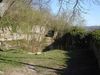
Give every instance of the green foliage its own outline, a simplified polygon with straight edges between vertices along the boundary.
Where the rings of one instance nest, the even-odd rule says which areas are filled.
[[[7,27],[7,28],[11,27],[12,28],[12,32],[16,32],[17,22],[13,20],[10,16],[6,16],[1,19],[0,20],[0,28],[2,28],[2,29]]]
[[[92,41],[99,50],[100,48],[100,30],[96,30],[92,32],[91,31]]]
[[[69,38],[70,37],[72,41],[69,42],[73,43],[70,45],[77,47],[86,48],[90,49],[92,44],[93,45],[94,45],[99,48],[100,44],[100,30],[90,31],[92,32],[87,32],[83,29],[78,27],[72,27],[68,32],[68,34],[70,34]]]
[[[85,29],[84,29],[80,27],[75,27],[77,26],[73,27],[67,32],[69,34],[69,38],[72,40],[70,41],[72,46],[78,47],[82,47],[84,42],[83,40],[86,34],[86,33]]]
[[[100,30],[96,30],[91,33],[93,39],[98,40],[96,41],[100,41]]]
[[[80,38],[85,36],[86,31],[85,33],[85,31],[86,30],[80,27],[72,27],[69,31],[70,35],[73,36],[79,36]]]

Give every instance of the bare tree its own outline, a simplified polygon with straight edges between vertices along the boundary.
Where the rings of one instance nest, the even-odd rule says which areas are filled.
[[[34,3],[32,4],[34,5],[38,5],[40,9],[46,5],[50,5],[51,3],[56,1],[59,5],[59,9],[57,14],[58,16],[60,12],[65,9],[65,10],[70,9],[73,11],[73,15],[71,16],[75,16],[75,14],[80,13],[87,13],[83,10],[85,9],[87,8],[85,8],[87,4],[92,4],[99,5],[100,4],[100,0],[31,0],[30,2]]]
[[[1,13],[0,13],[0,17],[2,17],[7,14],[8,10],[15,4],[16,4],[17,0],[0,0],[0,10],[1,8],[0,12],[3,12]],[[31,5],[32,0],[18,0],[24,2],[24,4]]]
[[[70,9],[73,11],[73,15],[71,16],[75,16],[75,14],[80,13],[87,13],[85,12],[84,12],[85,6],[88,2],[88,4],[92,3],[90,4],[95,4],[99,5],[100,4],[100,0],[56,0],[59,5],[59,9],[57,14],[58,16],[60,12],[65,9],[65,10]],[[22,1],[28,4],[29,5],[36,5],[39,7],[40,11],[41,9],[47,7],[45,8],[50,7],[50,4],[55,0],[20,0],[18,1]],[[6,1],[4,2],[8,3],[9,7],[8,5],[8,11],[9,9],[15,2],[16,1],[18,0],[0,0],[0,2]],[[7,11],[7,10],[6,9],[6,11]]]

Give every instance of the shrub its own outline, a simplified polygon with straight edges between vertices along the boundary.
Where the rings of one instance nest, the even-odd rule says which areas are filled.
[[[77,36],[77,35],[81,37],[84,37],[85,33],[85,29],[84,29],[80,27],[75,27],[77,26],[73,27],[69,30],[70,32],[69,33],[73,36]]]
[[[98,41],[100,41],[100,30],[96,30],[91,33],[92,34],[92,38]]]
[[[86,34],[85,29],[78,27],[72,27],[69,31],[68,33],[70,34],[70,38],[72,39],[72,46],[78,47],[82,47],[84,42],[84,38]]]
[[[92,32],[91,31],[92,40],[95,45],[100,48],[99,45],[100,47],[100,30],[96,30]]]

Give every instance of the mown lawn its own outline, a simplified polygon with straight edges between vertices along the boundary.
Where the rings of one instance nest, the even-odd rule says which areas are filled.
[[[6,51],[1,51],[0,54],[0,71],[2,71],[12,68],[18,67],[22,67],[26,65],[33,65],[36,69],[37,70],[40,72],[47,69],[60,69],[65,67],[66,65],[67,67],[66,62],[68,58],[67,52],[62,50],[53,50],[45,52],[44,52],[41,54],[40,55],[30,54],[28,52],[21,50],[8,50]]]

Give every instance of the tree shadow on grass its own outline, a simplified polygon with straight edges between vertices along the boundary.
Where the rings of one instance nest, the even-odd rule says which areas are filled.
[[[67,51],[69,53],[65,55],[70,57],[69,61],[66,61],[66,65],[68,65],[68,67],[64,68],[59,71],[59,70],[55,72],[59,75],[100,75],[100,71],[99,66],[97,62],[97,59],[95,55],[93,50],[91,50],[87,47],[82,48],[84,47],[77,48],[73,46],[72,45],[72,38],[68,37],[70,36],[66,34],[60,38],[55,40],[55,42],[54,42],[50,45],[45,48],[44,51],[46,51],[56,49],[62,49]],[[68,44],[65,43],[67,42]],[[68,60],[67,58],[66,60]],[[83,44],[84,46],[84,43]]]
[[[72,50],[69,54],[69,56],[72,58],[68,59],[70,60],[65,63],[69,66],[67,68],[63,68],[62,71],[63,72],[58,72],[60,71],[56,72],[61,75],[100,75],[100,73],[98,72],[100,72],[96,57],[95,57],[93,52],[90,50],[81,49],[77,49],[75,50],[74,48],[74,53]]]
[[[29,67],[29,69],[36,70],[37,72],[36,68],[39,67],[40,68],[53,70],[55,72],[59,75],[99,75],[99,70],[97,62],[97,60],[94,55],[92,51],[91,50],[81,49],[73,49],[75,50],[70,49],[69,51],[69,55],[71,58],[70,57],[69,61],[66,61],[66,65],[68,65],[68,67],[64,68],[58,68],[60,69],[56,68],[49,67],[38,65],[36,65],[32,64],[19,61],[12,60],[8,59],[5,58],[7,57],[3,57],[1,58],[0,56],[0,62],[5,63],[9,63],[13,64],[11,63],[25,65]],[[67,60],[69,59],[65,59]],[[66,54],[67,56],[67,53]]]
[[[53,71],[57,72],[57,71],[61,72],[63,70],[59,69],[50,67],[40,65],[36,65],[24,62],[11,60],[4,58],[6,57],[3,58],[4,57],[0,58],[0,63],[4,63],[14,65],[12,63],[16,64],[16,65],[20,64],[21,65],[27,66],[28,68],[33,70],[38,71],[36,68],[40,68],[53,70]]]

